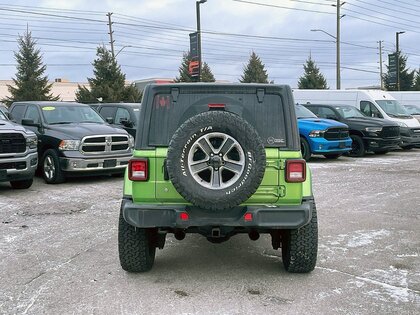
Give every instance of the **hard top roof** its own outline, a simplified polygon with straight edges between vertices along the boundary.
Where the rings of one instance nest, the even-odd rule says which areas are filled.
[[[180,83],[158,84],[150,84],[147,86],[155,88],[159,87],[164,88],[198,88],[196,89],[205,88],[211,89],[214,88],[221,88],[221,87],[226,89],[231,88],[244,88],[244,89],[248,88],[250,89],[273,88],[275,89],[289,87],[286,85],[273,84],[265,83],[229,83],[209,82],[211,83],[205,82],[198,82],[194,83]]]

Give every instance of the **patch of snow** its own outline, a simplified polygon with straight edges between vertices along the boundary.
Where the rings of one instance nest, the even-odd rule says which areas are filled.
[[[377,239],[381,239],[385,237],[390,235],[390,231],[389,231],[382,229],[381,230],[373,231],[356,231],[354,236],[348,241],[347,246],[351,248],[360,247],[372,244]]]
[[[417,253],[413,253],[415,254],[400,254],[396,256],[400,258],[409,257],[419,257],[419,254]]]

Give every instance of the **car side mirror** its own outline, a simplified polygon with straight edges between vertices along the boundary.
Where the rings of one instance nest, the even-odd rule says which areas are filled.
[[[113,118],[111,117],[106,117],[106,119],[105,119],[108,124],[113,124],[114,122]]]
[[[41,124],[39,123],[34,122],[32,119],[22,119],[22,120],[21,124],[25,126],[30,126],[37,127],[37,128],[41,127]]]

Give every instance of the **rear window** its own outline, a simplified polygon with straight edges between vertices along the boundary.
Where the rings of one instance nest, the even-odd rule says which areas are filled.
[[[269,94],[265,94],[262,103],[258,102],[256,94],[180,94],[175,103],[171,94],[158,94],[154,95],[149,134],[149,145],[154,146],[168,146],[172,136],[182,123],[194,116],[200,113],[208,111],[208,104],[225,104],[225,110],[237,114],[250,123],[255,128],[265,144],[271,147],[282,147],[286,146],[286,139],[284,119],[283,104],[280,95]]]

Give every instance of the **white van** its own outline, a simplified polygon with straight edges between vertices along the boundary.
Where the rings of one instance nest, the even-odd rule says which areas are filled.
[[[404,106],[407,105],[415,105],[420,106],[420,91],[402,91],[404,92],[399,91],[391,92],[390,90],[389,94],[397,100],[400,104]]]
[[[398,101],[387,92],[379,90],[305,90],[295,89],[293,91],[295,103],[304,105],[308,103],[317,104],[343,104],[355,106],[359,109],[366,115],[370,117],[375,117],[385,119],[396,122],[401,128],[402,147],[408,149],[412,148],[415,146],[420,146],[420,124],[418,120],[413,117],[400,105]]]

